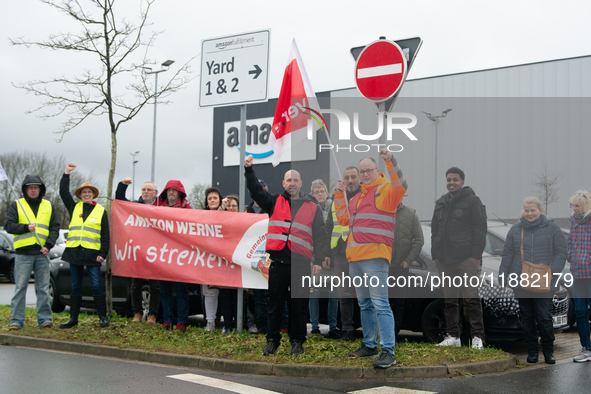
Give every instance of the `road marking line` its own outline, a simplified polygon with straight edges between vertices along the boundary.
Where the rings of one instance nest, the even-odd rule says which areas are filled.
[[[358,72],[357,77],[358,79],[389,75],[402,73],[402,66],[401,62],[396,64],[393,64],[373,67],[363,68],[358,69],[357,72]]]
[[[279,394],[278,392],[272,391],[224,380],[212,378],[205,376],[190,373],[188,374],[171,375],[167,377],[179,380],[195,383],[206,386],[217,388],[242,394]]]
[[[437,392],[426,391],[410,389],[399,388],[395,387],[382,386],[378,387],[356,391],[351,392],[348,394],[437,394]]]

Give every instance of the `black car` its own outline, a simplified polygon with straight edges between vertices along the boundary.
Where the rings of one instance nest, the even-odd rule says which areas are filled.
[[[438,271],[430,253],[431,247],[431,228],[423,222],[422,226],[425,242],[418,258],[412,262],[408,275],[423,278],[418,282],[427,283],[426,287],[414,286],[407,287],[404,305],[404,317],[400,329],[416,332],[421,332],[426,340],[437,343],[442,341],[446,332],[446,324],[444,314],[443,292],[438,285],[431,291],[429,277],[438,276]],[[515,308],[500,313],[498,308],[494,308],[483,299],[483,319],[486,341],[513,341],[523,339],[521,325]],[[483,261],[482,272],[485,278],[480,292],[482,298],[490,284],[490,275],[496,281],[501,259],[487,252],[504,248],[504,241],[494,233],[491,228],[505,226],[502,222],[489,221],[489,232],[487,236],[487,245],[483,254]],[[568,291],[562,285],[553,297],[552,312],[555,330],[561,331],[569,327],[568,319],[570,307]],[[469,324],[460,307],[463,331],[462,339],[466,344],[469,337]],[[504,303],[518,305],[509,289],[507,298],[502,300]],[[326,323],[326,300],[322,300],[320,316]],[[360,326],[359,310],[356,303],[355,320],[356,327]]]
[[[2,230],[0,233],[0,275],[7,277],[11,283],[15,283],[14,274],[14,266],[16,253],[13,244],[13,236]]]
[[[53,312],[62,312],[66,306],[70,305],[71,283],[71,276],[69,263],[62,260],[61,255],[51,260],[50,269],[50,285],[51,307]],[[132,317],[133,315],[130,296],[131,278],[112,276],[112,289],[113,309],[120,315]],[[203,313],[203,308],[201,296],[201,285],[195,284],[188,284],[190,309],[188,315],[194,315]],[[81,305],[84,308],[95,309],[94,299],[89,278],[86,271],[83,278],[82,302]],[[142,306],[144,318],[148,315],[150,295],[150,288],[147,282],[142,289]],[[103,284],[105,279],[105,271],[106,263],[103,262],[101,269]],[[161,320],[162,312],[162,308],[160,306],[158,320]],[[176,312],[176,305],[174,308]]]

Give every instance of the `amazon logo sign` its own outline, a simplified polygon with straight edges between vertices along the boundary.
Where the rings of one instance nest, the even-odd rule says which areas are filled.
[[[271,163],[274,152],[268,143],[272,128],[273,116],[267,118],[247,119],[246,126],[246,155],[252,154],[255,159],[255,164]],[[239,145],[240,121],[224,122],[224,144],[223,167],[239,165],[240,158]],[[285,152],[282,156],[282,162],[290,161],[309,160],[315,158],[315,136],[311,145],[311,149],[313,156],[299,158],[292,160],[291,152]],[[305,148],[310,149],[310,147]]]

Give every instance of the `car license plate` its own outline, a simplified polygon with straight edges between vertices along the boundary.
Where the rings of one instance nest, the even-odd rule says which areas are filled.
[[[568,324],[568,321],[566,313],[565,315],[553,316],[553,327],[555,328]]]

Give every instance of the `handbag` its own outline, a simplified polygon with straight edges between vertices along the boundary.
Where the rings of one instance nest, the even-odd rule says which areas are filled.
[[[522,226],[521,233],[521,251],[522,271],[522,275],[520,279],[520,285],[524,280],[524,273],[527,277],[527,286],[521,285],[521,288],[528,291],[539,293],[546,293],[550,292],[552,277],[551,266],[541,263],[537,264],[524,260],[523,241],[524,230]]]

